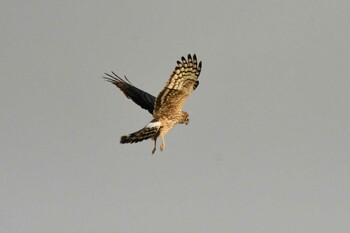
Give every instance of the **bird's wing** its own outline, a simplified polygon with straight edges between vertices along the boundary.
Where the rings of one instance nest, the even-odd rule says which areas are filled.
[[[172,109],[181,110],[183,105],[187,99],[190,94],[196,89],[199,84],[198,80],[201,70],[202,62],[197,63],[197,59],[194,53],[193,57],[189,54],[187,58],[183,57],[182,56],[181,61],[177,61],[177,65],[170,78],[166,84],[164,88],[159,94],[156,99],[154,114],[161,115],[163,109]]]
[[[128,99],[130,99],[142,108],[148,110],[149,114],[153,114],[153,113],[155,102],[155,97],[152,95],[144,91],[139,89],[131,84],[129,80],[124,76],[125,80],[121,78],[112,71],[113,75],[106,73],[104,74],[109,77],[102,77],[104,78],[108,81],[117,86],[124,94]]]

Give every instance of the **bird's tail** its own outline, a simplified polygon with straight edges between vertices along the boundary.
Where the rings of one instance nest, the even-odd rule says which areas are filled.
[[[160,121],[154,119],[147,125],[142,129],[133,133],[129,134],[130,135],[125,135],[121,137],[120,142],[121,144],[130,143],[135,143],[152,138],[156,139],[159,136],[161,127],[162,127]]]

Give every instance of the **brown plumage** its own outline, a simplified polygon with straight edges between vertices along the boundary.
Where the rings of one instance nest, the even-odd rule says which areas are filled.
[[[155,151],[157,138],[160,136],[162,140],[161,150],[163,151],[165,147],[165,135],[173,128],[175,124],[189,124],[189,114],[183,111],[182,108],[188,97],[197,87],[199,83],[198,79],[201,71],[202,63],[197,61],[196,55],[194,53],[193,57],[189,54],[186,58],[182,56],[181,61],[177,61],[177,65],[170,78],[163,89],[155,99],[153,96],[133,86],[125,77],[126,81],[122,80],[119,76],[112,72],[114,76],[107,74],[106,80],[114,84],[125,94],[127,98],[130,98],[141,107],[148,110],[152,114],[154,119],[142,129],[126,136],[122,136],[120,141],[122,144],[127,143],[136,143],[150,138],[154,140],[154,147],[152,151],[152,155]]]

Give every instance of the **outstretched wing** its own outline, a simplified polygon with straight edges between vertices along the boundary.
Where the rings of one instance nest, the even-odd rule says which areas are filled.
[[[149,113],[153,114],[154,107],[155,103],[155,97],[152,95],[133,86],[128,79],[124,76],[125,80],[124,80],[117,75],[112,71],[113,76],[107,73],[104,74],[108,76],[109,77],[102,77],[104,78],[108,81],[117,86],[124,94],[128,99],[130,99],[142,108],[148,110]]]
[[[183,105],[187,99],[190,94],[196,89],[199,84],[198,78],[201,72],[202,62],[197,63],[197,59],[195,53],[192,57],[189,53],[187,59],[184,57],[181,58],[181,61],[177,61],[177,65],[170,78],[163,89],[156,98],[156,102],[154,112],[157,115],[162,114],[163,110],[173,109],[174,110],[181,110]]]

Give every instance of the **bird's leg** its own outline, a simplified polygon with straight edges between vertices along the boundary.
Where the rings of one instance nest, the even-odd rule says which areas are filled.
[[[164,135],[161,135],[162,140],[162,144],[160,148],[162,152],[163,150],[164,152],[165,146],[165,142]]]
[[[156,140],[158,139],[153,139],[154,141],[154,147],[152,151],[152,153],[153,155],[156,150]]]

